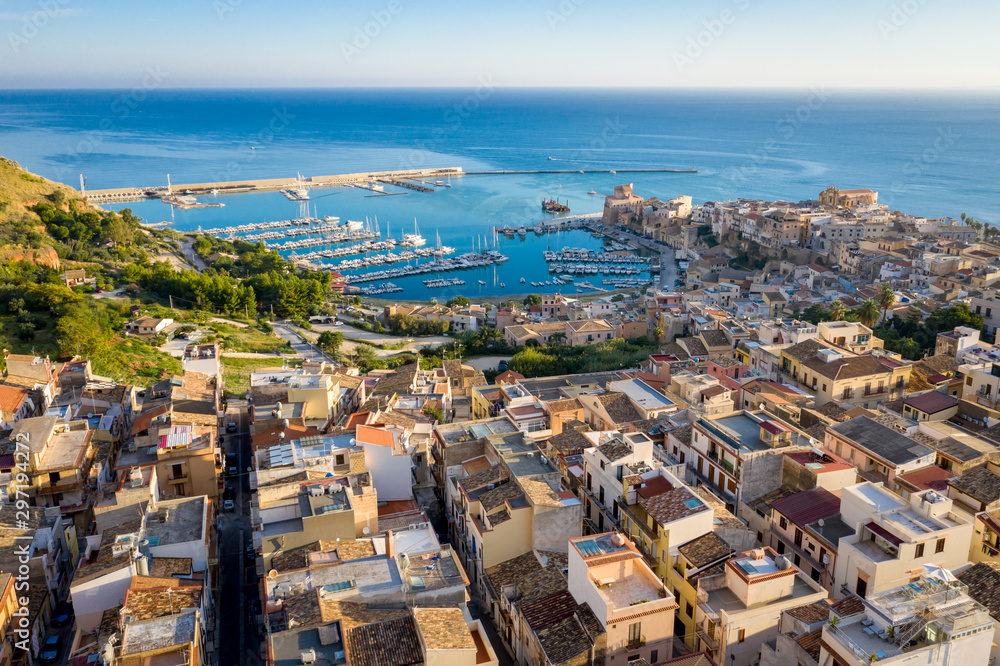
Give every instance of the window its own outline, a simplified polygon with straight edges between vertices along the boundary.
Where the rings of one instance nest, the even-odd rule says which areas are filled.
[[[746,635],[746,631],[743,627],[739,630],[738,637],[738,642],[741,643],[745,642]]]
[[[785,544],[783,541],[779,540],[777,544],[777,552],[782,555],[785,551]]]
[[[629,623],[628,644],[632,646],[638,644],[641,639],[641,622]]]
[[[915,557],[918,558],[923,557],[924,553],[924,544],[919,542],[916,546],[915,553]]]
[[[336,456],[336,460],[335,464],[338,466],[342,466],[342,465],[346,464],[345,454],[337,454]]]
[[[651,651],[650,656],[650,662],[651,664],[655,664],[658,660],[658,650],[655,649]]]
[[[794,563],[796,567],[800,567],[801,561],[799,554],[795,553],[797,554],[794,554]]]
[[[592,477],[591,473],[587,472],[587,481],[586,485],[588,491],[592,491]]]
[[[782,529],[786,529],[787,527],[787,521],[785,517],[780,517],[779,521],[779,525]]]
[[[820,582],[821,575],[820,571],[814,568],[811,568],[811,578],[816,582]]]
[[[856,583],[856,594],[860,597],[864,598],[866,596],[867,588],[867,582],[863,579],[859,577]]]
[[[796,528],[794,535],[794,542],[797,547],[801,547],[802,543],[803,534],[800,529]]]
[[[60,479],[60,473],[58,472],[52,472],[50,473],[49,474],[49,483],[53,483],[51,484],[57,483]]]
[[[685,605],[685,612],[687,616],[693,618],[693,609],[692,605],[688,602],[686,602]]]
[[[599,500],[602,505],[605,503],[605,490],[602,484],[599,489]]]
[[[937,541],[935,553],[942,553],[945,549],[945,539],[940,539]]]

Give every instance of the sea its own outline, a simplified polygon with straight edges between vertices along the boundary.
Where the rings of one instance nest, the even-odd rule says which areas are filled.
[[[0,91],[0,154],[43,176],[79,188],[82,173],[88,189],[159,186],[173,184],[455,166],[467,171],[564,170],[572,173],[475,175],[450,178],[450,187],[385,197],[352,187],[314,189],[308,203],[290,201],[277,192],[201,196],[204,203],[224,203],[225,207],[178,210],[155,199],[124,204],[149,223],[168,222],[179,231],[315,216],[374,222],[396,239],[418,227],[430,247],[439,239],[461,253],[494,246],[510,259],[495,267],[390,280],[404,289],[395,299],[504,296],[538,292],[529,283],[551,280],[542,251],[567,247],[600,249],[603,241],[584,231],[508,238],[492,234],[493,227],[528,225],[550,217],[541,211],[541,200],[554,197],[570,205],[570,215],[599,212],[616,185],[632,182],[637,195],[664,199],[690,194],[696,203],[741,197],[795,202],[814,199],[827,187],[875,189],[881,202],[917,217],[961,216],[1000,225],[1000,92],[992,90],[943,93],[842,91],[819,88],[773,91],[726,90],[510,89],[485,81],[471,88],[422,89],[100,90]],[[467,284],[445,289],[426,288],[422,281],[435,277],[461,278]],[[630,169],[697,169],[697,173],[611,173]]]

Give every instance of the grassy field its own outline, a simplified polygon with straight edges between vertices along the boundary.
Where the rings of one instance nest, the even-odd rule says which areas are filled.
[[[138,338],[121,338],[115,337],[105,349],[91,359],[94,373],[103,376],[107,376],[122,382],[147,387],[160,380],[181,372],[181,364],[179,359],[161,352],[146,341]]]
[[[249,390],[249,377],[252,372],[256,372],[263,368],[282,366],[282,359],[278,358],[273,359],[259,358],[239,358],[223,357],[223,376],[226,396],[244,397]],[[301,367],[301,360],[286,361],[287,367]]]
[[[209,330],[214,332],[218,340],[222,342],[226,351],[261,353],[275,354],[292,351],[289,342],[275,335],[266,333],[251,327],[244,328],[229,324],[217,322],[210,322],[201,327],[205,331]]]

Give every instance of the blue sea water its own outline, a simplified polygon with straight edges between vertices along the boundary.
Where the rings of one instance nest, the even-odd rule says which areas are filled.
[[[826,186],[873,188],[892,208],[927,217],[968,215],[1000,225],[1000,96],[995,92],[937,93],[868,93],[816,90],[783,92],[481,89],[398,90],[296,90],[0,91],[0,152],[32,171],[76,187],[82,171],[90,189],[165,184],[167,172],[174,183],[318,175],[401,168],[461,166],[464,170],[697,168],[698,174],[591,174],[472,176],[452,180],[453,188],[403,196],[366,198],[363,190],[344,188],[315,190],[310,204],[318,214],[351,219],[375,218],[397,236],[419,219],[420,230],[433,244],[435,232],[461,252],[472,250],[473,237],[487,235],[491,225],[532,223],[542,218],[539,201],[546,196],[568,199],[573,213],[598,212],[603,200],[587,192],[609,193],[616,184],[633,181],[637,194],[667,198],[688,193],[698,202],[743,196],[794,201],[815,198]],[[174,211],[158,201],[128,204],[147,221],[172,220],[178,230],[296,217],[300,206],[275,193],[218,196],[226,207]],[[529,282],[549,277],[540,252],[547,246],[597,246],[599,242],[581,231],[555,237],[502,241],[501,248],[512,259],[491,276],[464,275],[468,295],[525,292],[517,282],[522,275]],[[423,288],[422,277],[393,281],[407,289],[402,297],[446,296]]]

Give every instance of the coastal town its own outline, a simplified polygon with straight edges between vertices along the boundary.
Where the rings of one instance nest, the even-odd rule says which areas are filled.
[[[443,303],[363,302],[347,277],[332,271],[326,298],[337,313],[273,322],[273,334],[293,341],[290,352],[246,373],[246,390],[237,392],[225,367],[238,356],[135,306],[121,335],[173,349],[181,370],[145,386],[99,375],[88,357],[5,353],[1,392],[0,618],[2,664],[142,665],[255,664],[529,666],[733,666],[911,664],[954,666],[995,663],[1000,643],[1000,347],[993,342],[1000,319],[1000,239],[974,219],[924,219],[886,207],[873,190],[828,188],[807,201],[728,200],[695,204],[689,195],[662,200],[621,184],[586,225],[608,245],[599,256],[567,247],[543,257],[553,265],[604,266],[623,275],[605,289],[572,289],[572,278],[531,285],[537,293],[482,304],[460,296]],[[444,334],[420,355],[401,353],[379,367],[323,342],[404,325]],[[68,288],[93,286],[94,277],[82,268],[62,274]],[[455,278],[440,286],[457,295],[465,281]],[[636,362],[615,353],[628,345]]]

